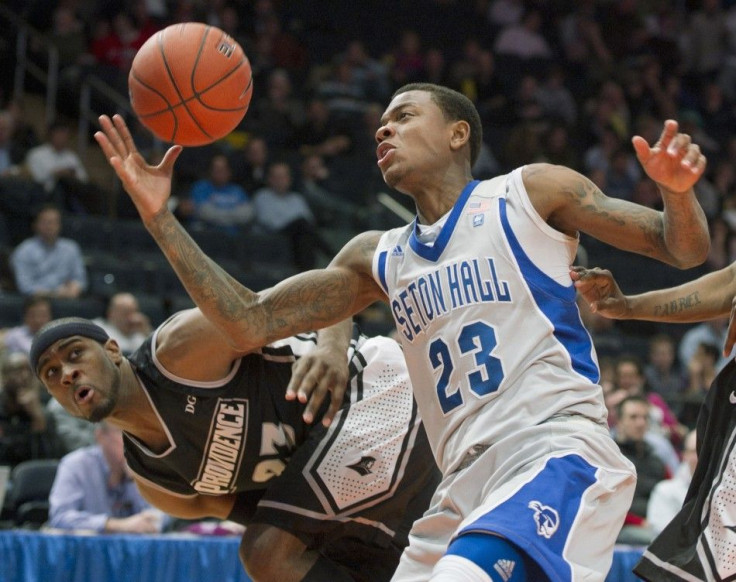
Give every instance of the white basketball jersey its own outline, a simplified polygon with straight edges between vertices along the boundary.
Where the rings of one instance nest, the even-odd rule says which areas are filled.
[[[507,175],[481,182],[471,182],[461,194],[433,244],[423,244],[418,237],[416,221],[409,226],[387,231],[381,238],[373,260],[373,276],[386,292],[404,351],[415,395],[435,455],[443,473],[454,469],[475,444],[494,444],[520,429],[546,421],[553,416],[580,415],[605,426],[606,411],[600,386],[598,364],[590,335],[582,324],[569,271],[577,250],[577,240],[559,232],[547,225],[534,209],[523,184],[520,168]]]

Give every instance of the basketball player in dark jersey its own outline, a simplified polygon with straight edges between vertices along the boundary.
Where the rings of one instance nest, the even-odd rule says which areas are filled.
[[[696,429],[698,461],[682,509],[648,547],[634,570],[639,577],[653,582],[684,581],[717,581],[736,580],[736,451],[736,363],[731,359],[714,380],[698,416]],[[727,267],[678,286],[631,296],[624,295],[608,270],[575,268],[571,274],[579,291],[595,312],[608,318],[690,323],[730,316],[730,323],[723,351],[725,357],[731,355],[736,339],[736,262]]]
[[[102,328],[83,318],[54,320],[37,333],[30,356],[33,367],[50,393],[73,415],[95,422],[104,419],[124,431],[126,458],[140,491],[149,502],[171,515],[189,519],[216,517],[247,525],[239,554],[250,577],[257,581],[311,581],[388,580],[396,567],[413,522],[422,515],[440,478],[414,401],[401,347],[387,337],[368,338],[352,331],[349,321],[315,333],[296,336],[243,354],[236,338],[224,335],[198,308],[176,314],[154,331],[138,350],[126,358]],[[347,386],[344,391],[334,389],[335,384]]]

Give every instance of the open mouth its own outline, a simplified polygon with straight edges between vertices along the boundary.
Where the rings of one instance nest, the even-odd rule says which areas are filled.
[[[77,404],[82,404],[86,403],[90,401],[94,394],[94,389],[86,386],[82,386],[76,389],[74,397]]]
[[[387,160],[391,158],[395,148],[389,144],[383,143],[378,146],[377,151],[377,164],[380,166],[386,162]]]

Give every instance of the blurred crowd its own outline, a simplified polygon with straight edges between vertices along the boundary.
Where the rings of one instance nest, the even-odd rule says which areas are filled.
[[[93,181],[71,143],[70,123],[78,116],[79,89],[85,76],[96,75],[126,94],[128,70],[137,49],[155,32],[172,23],[197,20],[221,27],[242,45],[253,69],[255,89],[249,111],[233,135],[207,147],[186,149],[178,163],[172,207],[190,232],[212,243],[210,254],[246,279],[264,272],[252,240],[266,241],[286,257],[283,273],[313,268],[327,261],[347,238],[365,229],[395,227],[405,221],[379,204],[378,193],[385,192],[410,211],[409,201],[385,187],[375,163],[375,130],[393,90],[410,81],[427,81],[450,86],[474,100],[484,125],[483,151],[473,173],[481,180],[533,161],[562,164],[585,174],[607,194],[659,209],[659,192],[642,171],[629,141],[634,134],[656,143],[664,120],[674,118],[708,157],[708,168],[695,190],[711,225],[712,249],[704,266],[684,273],[612,250],[583,236],[579,262],[613,269],[625,293],[669,286],[730,264],[736,259],[736,2],[727,0],[377,0],[367,3],[322,0],[309,2],[198,0],[15,1],[7,2],[60,50],[59,118],[40,135],[25,116],[23,102],[11,99],[10,72],[0,82],[0,297],[22,296],[15,323],[3,317],[5,358],[28,352],[29,340],[43,322],[68,310],[63,300],[100,300],[95,315],[131,339],[129,350],[178,303],[169,300],[164,309],[144,314],[137,302],[157,289],[140,287],[120,272],[114,286],[104,279],[112,267],[104,263],[101,282],[91,271],[112,254],[124,262],[145,230],[114,243],[92,237],[136,222],[134,208]],[[640,473],[639,487],[622,541],[646,541],[662,521],[662,506],[647,516],[649,499],[680,492],[689,478],[694,450],[691,438],[698,408],[724,360],[720,355],[727,321],[716,321],[691,327],[615,322],[598,317],[580,306],[599,353],[611,430]],[[0,465],[17,463],[10,455],[57,457],[76,449],[82,441],[51,433],[63,427],[63,411],[52,409],[39,394],[28,396],[4,373],[0,404]],[[362,316],[368,332],[390,333],[392,323],[380,307]],[[31,441],[23,448],[7,445],[13,415],[23,417]],[[151,162],[162,155],[161,147],[139,126],[135,138]],[[14,47],[7,43],[0,54],[2,71],[12,71]],[[167,267],[152,259],[155,279]]]

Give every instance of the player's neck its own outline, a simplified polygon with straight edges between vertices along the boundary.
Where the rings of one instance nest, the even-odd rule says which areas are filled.
[[[456,181],[442,185],[436,188],[428,188],[418,193],[412,193],[416,204],[417,212],[420,224],[433,224],[441,218],[451,210],[465,187],[472,180],[472,176],[460,181]]]
[[[121,388],[118,404],[112,414],[110,419],[117,426],[126,432],[134,436],[143,443],[153,452],[160,452],[168,448],[170,444],[163,426],[129,361],[123,362]]]

